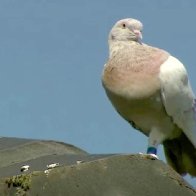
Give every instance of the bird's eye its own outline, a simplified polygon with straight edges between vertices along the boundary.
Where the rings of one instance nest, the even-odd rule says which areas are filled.
[[[123,23],[122,26],[124,29],[126,26],[126,24]]]

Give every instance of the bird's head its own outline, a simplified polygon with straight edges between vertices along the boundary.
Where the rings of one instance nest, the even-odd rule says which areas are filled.
[[[135,41],[141,43],[142,37],[142,30],[143,26],[141,22],[135,19],[129,18],[125,19],[123,19],[118,21],[112,28],[109,34],[109,40],[118,41]]]

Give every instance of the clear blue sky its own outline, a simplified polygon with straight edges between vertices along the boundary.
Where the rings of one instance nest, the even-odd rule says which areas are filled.
[[[195,22],[196,14],[196,0],[166,0],[162,1],[156,0],[149,1],[143,0],[118,0],[108,1],[102,0],[98,1],[94,0],[35,0],[31,1],[21,0],[0,0],[0,125],[0,136],[59,140],[73,144],[91,153],[129,153],[146,152],[147,138],[137,131],[133,130],[114,110],[105,95],[100,79],[103,66],[107,59],[108,53],[107,37],[112,26],[119,19],[130,17],[139,19],[144,23],[143,42],[166,50],[178,58],[186,65],[194,91],[196,92],[196,62],[195,58],[196,30]],[[159,153],[160,158],[165,160],[161,147]],[[196,186],[196,180],[187,179]]]

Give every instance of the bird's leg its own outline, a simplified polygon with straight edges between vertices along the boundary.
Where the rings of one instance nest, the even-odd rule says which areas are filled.
[[[147,150],[147,154],[155,154],[156,156],[157,152],[157,148],[152,146],[148,146]]]
[[[158,159],[157,152],[158,145],[162,143],[162,142],[165,138],[166,136],[163,134],[162,133],[158,128],[152,128],[152,129],[149,135],[148,143],[147,154],[148,154]]]

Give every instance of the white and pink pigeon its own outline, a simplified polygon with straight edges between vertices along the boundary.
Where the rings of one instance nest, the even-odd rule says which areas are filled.
[[[189,174],[196,177],[196,127],[195,96],[191,88],[186,70],[182,63],[177,59],[164,50],[150,46],[146,44],[142,43],[142,23],[135,19],[129,18],[120,20],[114,25],[109,34],[109,58],[104,67],[102,78],[102,82],[108,97],[118,113],[134,127],[149,137],[148,144],[147,154],[151,154],[156,157],[157,153],[157,148],[159,144],[163,144],[167,161],[176,171],[182,175]]]

